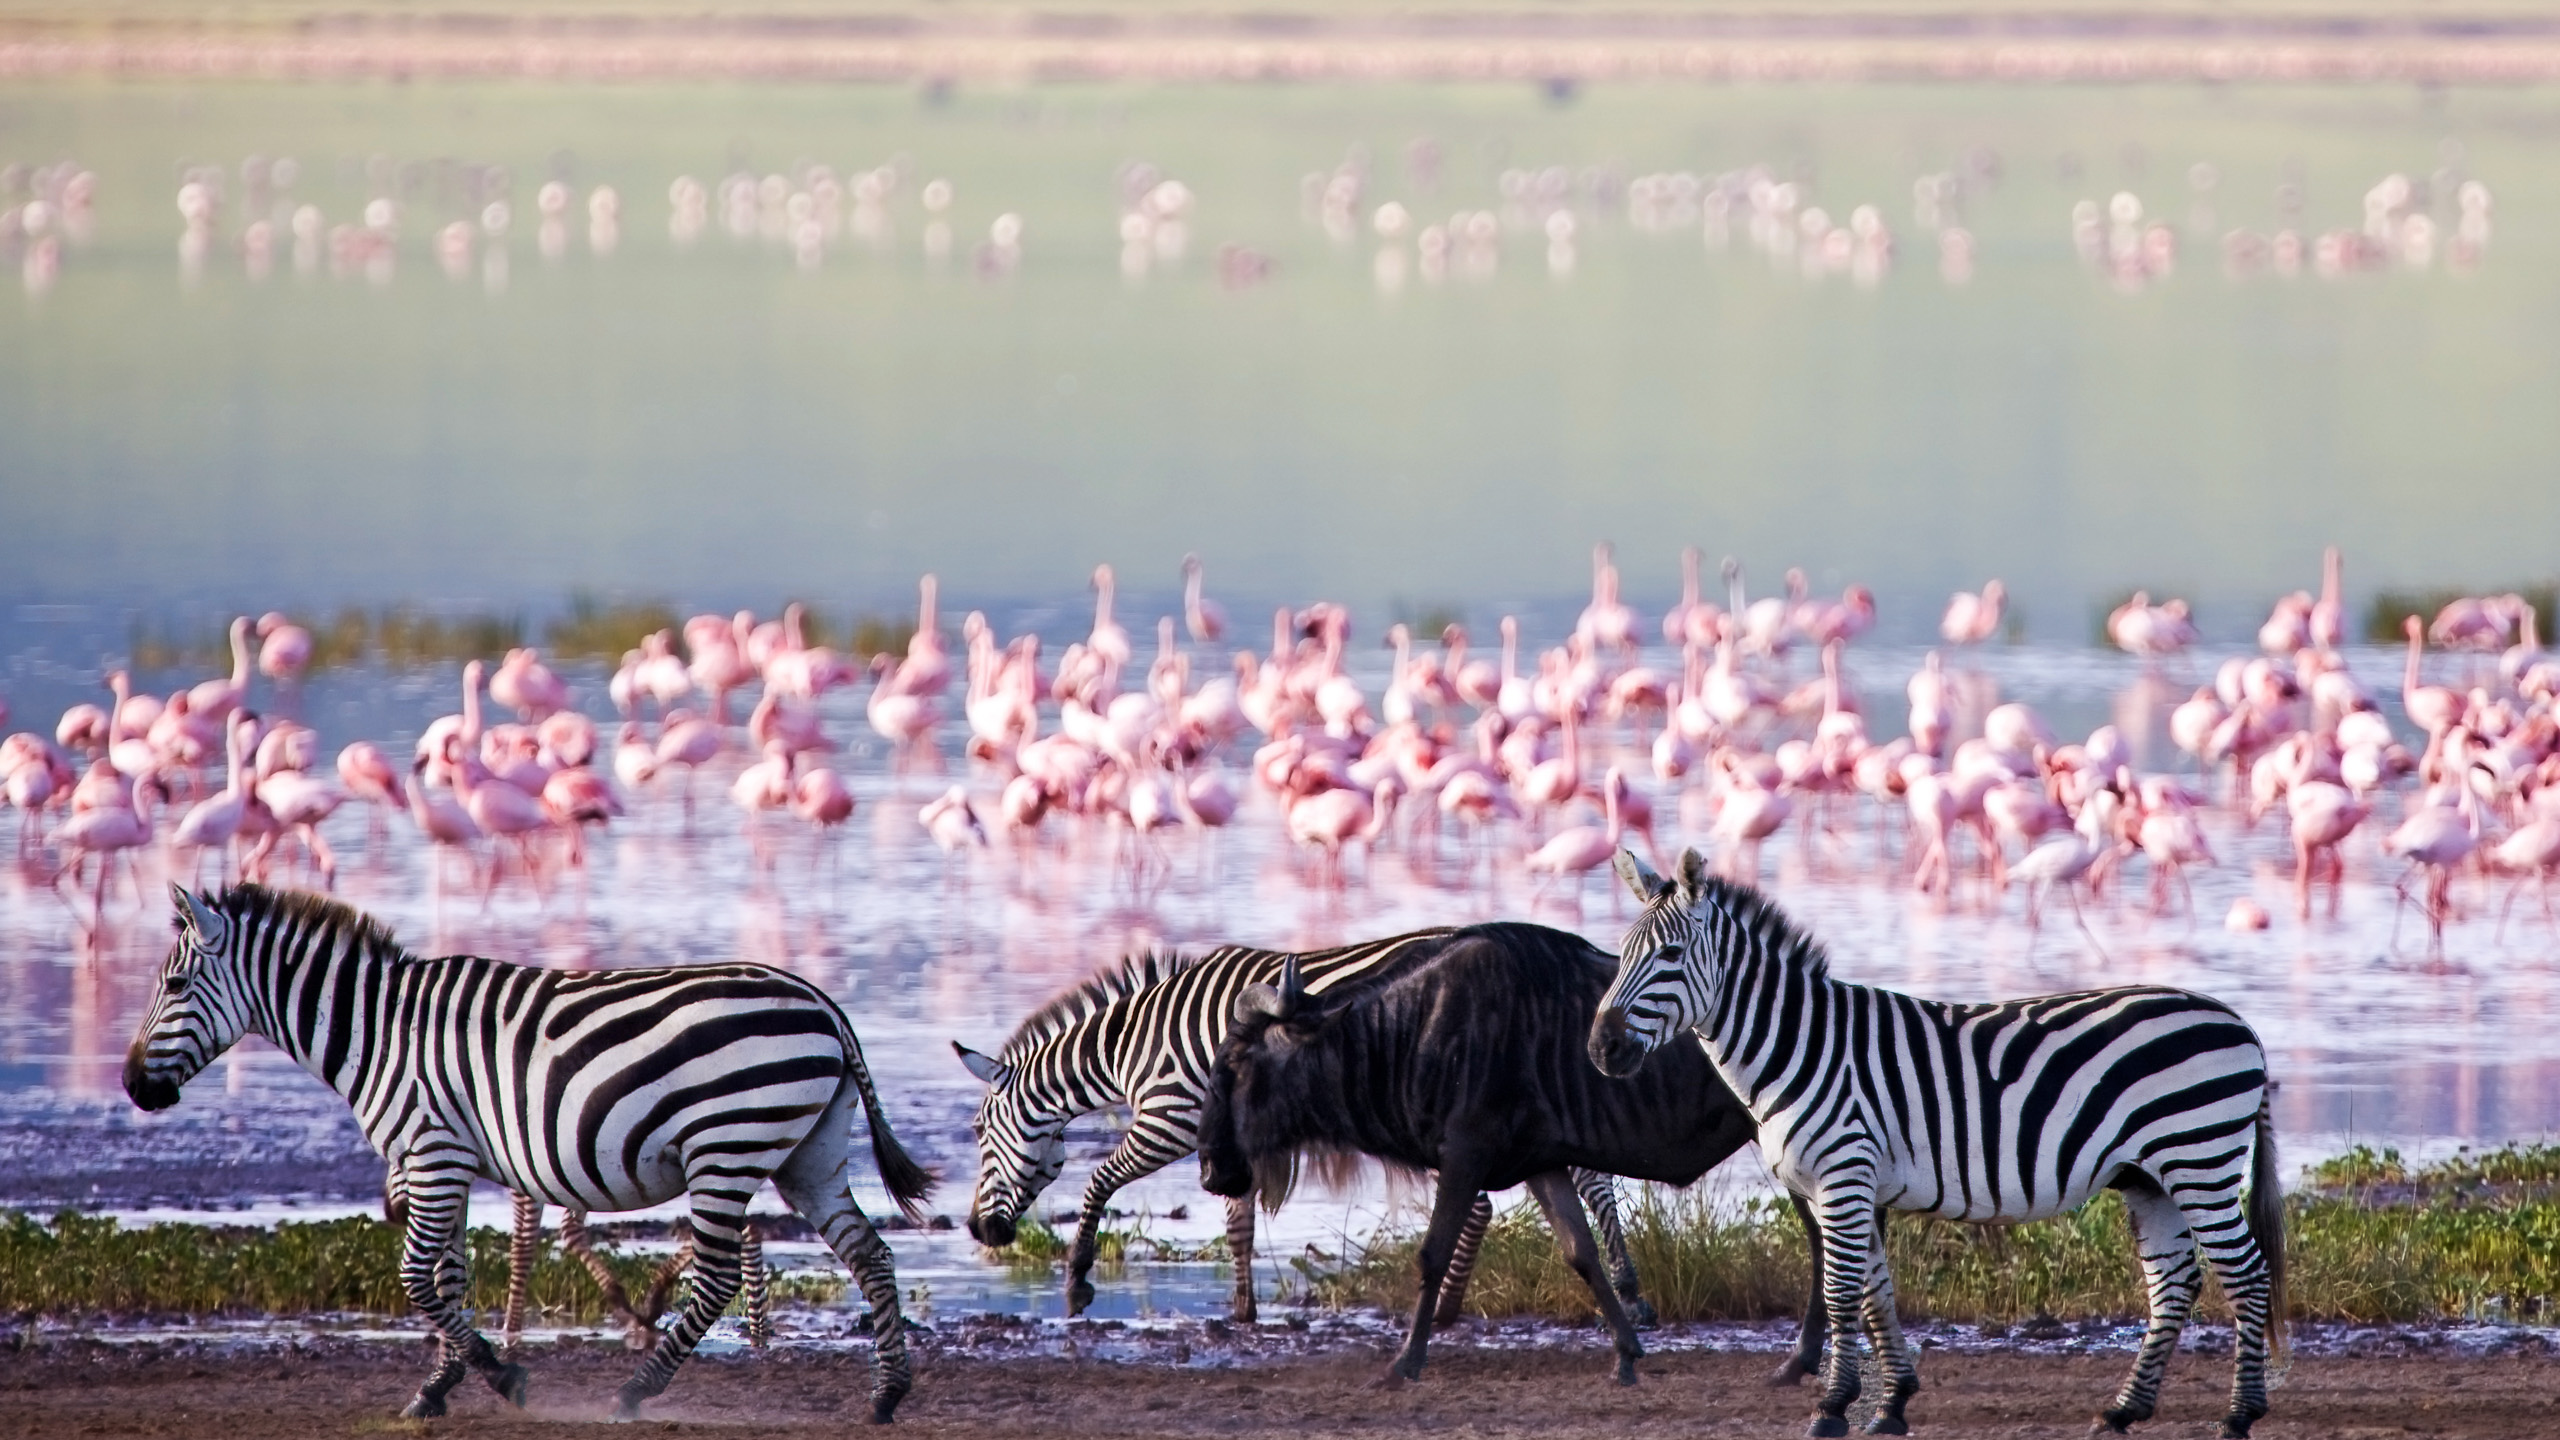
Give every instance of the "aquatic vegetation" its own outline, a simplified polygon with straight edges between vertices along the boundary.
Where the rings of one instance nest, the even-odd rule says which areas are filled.
[[[2360,1150],[2310,1168],[2303,1189],[2287,1198],[2295,1318],[2357,1322],[2400,1322],[2459,1316],[2547,1320],[2560,1300],[2560,1204],[2550,1193],[2560,1169],[2560,1146],[2516,1146],[2424,1167],[2407,1167],[2395,1152]],[[2128,1319],[2143,1314],[2143,1296],[2122,1205],[2109,1193],[2075,1213],[2019,1226],[1977,1226],[1895,1214],[1886,1238],[1900,1306],[1907,1316],[1998,1324],[2043,1317]],[[1810,1278],[1795,1219],[1784,1201],[1768,1199],[1723,1206],[1695,1196],[1643,1194],[1625,1209],[1628,1243],[1648,1297],[1665,1319],[1761,1319],[1793,1315]],[[1485,1240],[1467,1305],[1479,1315],[1588,1315],[1588,1290],[1567,1267],[1533,1207],[1499,1213]],[[1412,1304],[1418,1233],[1386,1233],[1311,1276],[1310,1296],[1321,1304],[1402,1307]]]
[[[48,1224],[14,1211],[0,1218],[0,1314],[99,1315],[281,1315],[343,1312],[406,1314],[411,1309],[398,1281],[402,1231],[367,1216],[256,1228],[165,1223],[130,1229],[111,1219],[64,1212]],[[546,1320],[589,1321],[607,1318],[600,1293],[582,1265],[546,1237],[538,1252],[529,1292],[534,1314]],[[509,1236],[498,1229],[474,1229],[470,1234],[471,1286],[467,1303],[487,1314],[504,1306]],[[778,1294],[821,1301],[842,1293],[842,1281],[823,1275],[785,1277]],[[599,1250],[629,1288],[644,1288],[655,1258]]]
[[[1096,1231],[1096,1265],[1107,1276],[1118,1274],[1128,1263],[1202,1263],[1223,1261],[1229,1257],[1223,1238],[1193,1246],[1151,1235],[1142,1223],[1128,1228],[1103,1226]],[[1038,1271],[1065,1267],[1071,1253],[1072,1231],[1063,1233],[1037,1216],[1026,1214],[1018,1220],[1014,1243],[1001,1249],[981,1249],[981,1254],[1016,1271]]]
[[[659,601],[606,602],[588,592],[573,593],[566,614],[551,621],[544,628],[544,645],[551,658],[562,660],[591,660],[613,665],[627,652],[638,647],[643,637],[658,631],[679,629],[683,620],[672,605]]]

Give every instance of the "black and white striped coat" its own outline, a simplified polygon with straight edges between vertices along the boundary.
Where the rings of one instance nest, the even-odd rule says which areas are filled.
[[[1019,1220],[1064,1167],[1066,1126],[1083,1115],[1122,1104],[1131,1108],[1131,1125],[1086,1186],[1069,1261],[1068,1311],[1079,1314],[1090,1302],[1099,1225],[1115,1193],[1196,1150],[1201,1102],[1240,994],[1253,985],[1278,982],[1285,952],[1227,945],[1193,958],[1141,955],[1105,967],[1026,1017],[993,1057],[954,1043],[965,1066],[990,1088],[972,1121],[980,1164],[967,1225],[972,1236],[993,1247],[1012,1243]],[[1300,974],[1310,994],[1372,981],[1433,957],[1457,931],[1444,926],[1296,956]],[[1608,1177],[1577,1170],[1573,1177],[1608,1251],[1616,1289],[1631,1305],[1642,1305]],[[1226,1203],[1227,1233],[1236,1275],[1233,1314],[1249,1322],[1257,1313],[1251,1267],[1254,1221],[1249,1198]],[[1492,1208],[1481,1196],[1442,1298],[1449,1319],[1464,1291],[1467,1267]]]
[[[1621,851],[1618,871],[1643,902],[1592,1030],[1591,1057],[1606,1073],[1627,1074],[1650,1049],[1694,1031],[1756,1122],[1762,1154],[1785,1187],[1811,1205],[1821,1232],[1833,1342],[1814,1434],[1845,1434],[1845,1406],[1856,1397],[1860,1314],[1893,1386],[1869,1430],[1901,1434],[1903,1405],[1918,1383],[1896,1321],[1877,1214],[1879,1205],[1967,1221],[2029,1221],[2077,1207],[2105,1187],[2121,1192],[2132,1219],[2149,1292],[2151,1323],[2132,1375],[2099,1422],[2115,1431],[2153,1414],[2163,1369],[2202,1284],[2197,1252],[2213,1267],[2238,1319],[2235,1376],[2223,1433],[2243,1437],[2266,1408],[2266,1364],[2283,1315],[2284,1242],[2264,1047],[2248,1024],[2219,1001],[2163,987],[2128,987],[1990,1004],[1949,1004],[1831,979],[1825,953],[1755,889],[1711,878],[1693,849],[1673,883]]]
[[[582,1211],[625,1211],[689,1197],[697,1273],[685,1310],[618,1396],[624,1417],[661,1390],[738,1289],[740,1231],[748,1201],[768,1178],[860,1279],[876,1339],[874,1416],[885,1421],[911,1384],[891,1254],[848,1191],[855,1107],[866,1110],[873,1153],[890,1194],[909,1207],[932,1185],[891,1134],[849,1020],[822,991],[795,976],[751,964],[580,972],[542,970],[471,956],[416,958],[370,917],[329,899],[247,885],[204,897],[173,886],[179,932],[126,1061],[126,1090],[146,1110],[176,1104],[181,1086],[246,1033],[265,1037],[348,1101],[369,1141],[390,1161],[394,1218],[405,1227],[403,1287],[444,1337],[445,1360],[408,1412],[435,1415],[469,1367],[521,1404],[526,1372],[500,1361],[460,1306],[465,1207],[475,1179]]]

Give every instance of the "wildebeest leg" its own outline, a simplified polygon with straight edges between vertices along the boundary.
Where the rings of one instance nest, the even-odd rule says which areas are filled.
[[[1226,1237],[1235,1274],[1234,1292],[1231,1304],[1231,1317],[1236,1323],[1252,1324],[1259,1318],[1253,1271],[1255,1223],[1253,1197],[1248,1195],[1226,1199]]]
[[[1440,1287],[1434,1318],[1436,1327],[1456,1324],[1462,1316],[1463,1301],[1481,1245],[1492,1216],[1492,1203],[1489,1195],[1479,1192],[1472,1203],[1464,1226],[1457,1240],[1448,1271]]]
[[[1620,1385],[1636,1385],[1635,1361],[1644,1353],[1636,1331],[1623,1310],[1603,1268],[1597,1246],[1584,1217],[1582,1203],[1568,1171],[1554,1171],[1531,1178],[1527,1183],[1562,1247],[1568,1264],[1585,1280],[1614,1339],[1618,1360],[1615,1378]]]
[[[1437,1296],[1448,1271],[1457,1240],[1481,1188],[1472,1167],[1451,1168],[1444,1166],[1439,1177],[1432,1218],[1419,1250],[1419,1298],[1406,1345],[1379,1384],[1389,1389],[1420,1377],[1425,1360]]]
[[[1789,1199],[1807,1238],[1811,1272],[1811,1287],[1796,1348],[1767,1379],[1772,1387],[1793,1387],[1805,1376],[1819,1373],[1828,1326],[1824,1294],[1824,1259],[1810,1205],[1801,1197],[1790,1194]]]
[[[1615,1177],[1600,1172],[1578,1168],[1571,1171],[1575,1187],[1591,1217],[1592,1228],[1607,1256],[1613,1288],[1638,1327],[1655,1325],[1658,1318],[1653,1306],[1641,1296],[1639,1279],[1630,1255],[1618,1206]]]

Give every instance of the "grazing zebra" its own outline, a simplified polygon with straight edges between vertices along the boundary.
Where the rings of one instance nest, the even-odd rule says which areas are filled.
[[[2265,1411],[2270,1348],[2281,1349],[2285,1294],[2283,1217],[2263,1046],[2247,1024],[2220,1002],[2164,987],[2129,987],[1990,1004],[1950,1004],[1830,979],[1825,952],[1754,888],[1710,878],[1697,851],[1686,851],[1675,883],[1621,850],[1616,869],[1643,902],[1589,1037],[1590,1058],[1606,1074],[1629,1074],[1651,1050],[1693,1030],[1756,1122],[1762,1154],[1787,1189],[1811,1204],[1821,1235],[1832,1336],[1814,1436],[1846,1434],[1845,1408],[1858,1394],[1859,1315],[1892,1384],[1867,1430],[1905,1434],[1904,1406],[1919,1384],[1899,1330],[1877,1205],[1969,1221],[2026,1221],[2073,1209],[2106,1187],[2123,1195],[2146,1280],[2151,1320],[2130,1378],[2096,1424],[2116,1433],[2153,1415],[2164,1368],[2203,1283],[2197,1252],[2211,1265],[2237,1320],[2235,1376],[2221,1435],[2242,1438]]]
[[[406,1231],[401,1277],[409,1297],[441,1332],[443,1362],[404,1413],[414,1418],[444,1414],[448,1392],[473,1368],[507,1399],[522,1405],[528,1372],[499,1358],[462,1308],[464,1218],[472,1180],[489,1179],[548,1204],[610,1212],[690,1197],[695,1278],[685,1310],[618,1394],[617,1416],[629,1418],[665,1385],[739,1288],[744,1208],[768,1177],[860,1280],[875,1341],[873,1420],[885,1423],[912,1384],[891,1253],[848,1192],[854,1107],[865,1109],[873,1154],[889,1193],[910,1213],[934,1180],[901,1149],[882,1113],[852,1025],[823,991],[793,976],[751,964],[582,972],[539,970],[471,956],[417,958],[362,912],[325,898],[244,885],[207,897],[173,886],[178,934],[125,1063],[126,1092],[146,1111],[175,1105],[182,1085],[247,1032],[267,1038],[348,1101],[368,1139],[392,1164],[389,1210]]]
[[[1067,1297],[1069,1314],[1080,1314],[1095,1297],[1089,1278],[1105,1208],[1118,1190],[1195,1151],[1201,1101],[1238,997],[1250,985],[1277,982],[1286,954],[1232,945],[1192,958],[1140,954],[1104,968],[1056,997],[1022,1022],[994,1057],[953,1042],[965,1067],[990,1088],[972,1121],[980,1162],[967,1228],[982,1245],[1011,1245],[1020,1218],[1065,1166],[1064,1130],[1077,1117],[1117,1104],[1132,1106],[1132,1125],[1088,1182],[1070,1255]],[[1457,931],[1442,927],[1296,957],[1307,989],[1317,995],[1351,980],[1376,976],[1430,957]],[[1642,1319],[1651,1317],[1626,1250],[1610,1177],[1577,1169],[1573,1177],[1608,1251],[1615,1290]],[[1251,1265],[1255,1222],[1249,1198],[1227,1201],[1227,1237],[1235,1266],[1234,1318],[1249,1323],[1257,1314]],[[1454,1265],[1440,1297],[1442,1323],[1455,1320],[1468,1275],[1464,1264]],[[1481,1203],[1460,1245],[1470,1262],[1492,1207]]]

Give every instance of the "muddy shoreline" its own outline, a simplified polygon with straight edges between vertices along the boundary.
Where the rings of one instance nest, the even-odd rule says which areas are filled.
[[[918,1387],[898,1417],[909,1433],[981,1436],[1307,1435],[1382,1432],[1568,1436],[1797,1435],[1811,1406],[1810,1392],[1764,1384],[1785,1327],[1669,1327],[1655,1334],[1636,1389],[1610,1385],[1604,1337],[1584,1326],[1463,1324],[1440,1340],[1423,1383],[1390,1392],[1373,1389],[1394,1337],[1381,1316],[1321,1316],[1242,1329],[1217,1323],[1030,1325],[999,1319],[945,1321],[916,1336]],[[390,1418],[421,1377],[429,1353],[423,1336],[360,1338],[278,1331],[261,1340],[122,1341],[21,1327],[0,1336],[0,1436],[337,1436],[408,1428]],[[2551,1341],[2543,1332],[2452,1327],[2310,1327],[2260,1436],[2560,1435],[2560,1409],[2548,1387]],[[1994,1341],[1917,1328],[1925,1388],[1910,1413],[1920,1433],[2008,1436],[2081,1435],[2129,1363],[2113,1333]],[[858,1423],[868,1382],[867,1346],[852,1341],[700,1355],[647,1418],[678,1433],[796,1436]],[[615,1344],[549,1340],[526,1347],[534,1378],[530,1409],[515,1412],[476,1384],[459,1391],[445,1433],[497,1436],[548,1435],[599,1419],[632,1360]],[[2155,1435],[2209,1434],[2229,1375],[2213,1331],[2174,1363]]]

